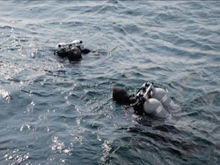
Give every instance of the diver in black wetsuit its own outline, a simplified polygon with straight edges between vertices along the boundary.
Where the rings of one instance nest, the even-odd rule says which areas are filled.
[[[131,95],[129,96],[124,88],[120,87],[114,87],[113,90],[113,99],[119,103],[130,107],[133,107],[136,114],[141,115],[149,115],[155,117],[163,118],[167,118],[169,116],[169,112],[168,109],[172,109],[175,105],[174,103],[166,91],[160,88],[154,88],[152,83],[147,82],[149,83],[144,83],[142,86],[135,95]]]
[[[73,42],[69,44],[63,43],[59,43],[56,47],[55,53],[53,54],[57,55],[62,58],[68,58],[70,62],[71,61],[80,61],[82,58],[82,54],[86,54],[90,52],[90,50],[86,48],[84,48],[83,42],[80,40],[74,40]]]

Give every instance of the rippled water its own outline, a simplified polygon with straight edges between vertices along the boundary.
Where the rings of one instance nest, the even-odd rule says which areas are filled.
[[[220,112],[219,108],[220,104],[220,71],[219,67],[220,57],[220,2],[216,1],[188,1],[58,1],[34,1],[30,2],[20,1],[0,1],[0,108],[0,164],[188,164],[220,164]],[[117,85],[125,87],[132,95],[145,81],[153,81],[156,86],[168,90],[174,102],[181,107],[172,112],[172,118],[162,121],[143,118],[134,115],[112,100],[111,92],[113,87]],[[84,56],[82,61],[77,63],[70,63],[53,55],[55,45],[60,42],[70,42],[75,39],[82,39],[86,47],[93,51],[89,54]],[[58,72],[64,67],[70,68],[67,73]]]

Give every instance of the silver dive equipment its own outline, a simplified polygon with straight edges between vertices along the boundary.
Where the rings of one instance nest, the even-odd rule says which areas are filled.
[[[84,48],[83,42],[80,40],[74,40],[74,42],[73,40],[71,44],[75,46],[76,47],[77,47],[81,50],[85,49]]]
[[[56,46],[56,50],[59,51],[65,49],[71,48],[72,47],[76,47],[80,49],[81,50],[85,49],[84,48],[83,42],[80,40],[75,40],[70,43],[60,43]]]
[[[140,89],[138,91],[136,95],[137,100],[138,99],[143,98],[144,100],[143,108],[145,113],[156,117],[163,118],[167,118],[169,115],[168,111],[166,110],[162,104],[157,98],[152,98],[154,97],[150,96],[151,93],[154,88],[152,83],[146,82],[148,83],[144,83]]]
[[[155,88],[153,87],[150,93],[151,97],[156,99],[159,100],[166,109],[170,109],[174,107],[175,105],[175,104],[172,100],[168,94],[164,89],[160,88]]]

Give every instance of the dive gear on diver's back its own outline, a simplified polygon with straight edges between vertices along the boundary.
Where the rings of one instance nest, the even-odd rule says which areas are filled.
[[[151,97],[156,99],[160,101],[165,108],[167,109],[173,106],[174,104],[172,100],[168,94],[164,89],[160,88],[155,88],[153,87],[150,93]]]
[[[135,95],[133,95],[129,96],[124,88],[120,87],[114,87],[113,90],[113,99],[119,103],[125,105],[129,105],[129,106],[134,108],[136,114],[140,114],[141,115],[146,114],[157,117],[162,118],[166,118],[170,115],[167,109],[168,107],[174,105],[173,101],[171,99],[165,90],[164,90],[160,88],[154,88],[152,83],[147,82],[149,83],[144,83]]]
[[[167,117],[169,114],[166,109],[165,109],[161,103],[161,102],[154,98],[150,98],[150,99],[147,98],[144,103],[143,108],[144,106],[144,110],[146,114],[150,114],[150,115],[162,118],[167,118]]]

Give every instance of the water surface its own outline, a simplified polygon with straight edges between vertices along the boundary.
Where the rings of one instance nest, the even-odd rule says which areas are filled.
[[[220,133],[220,114],[219,107],[220,91],[219,87],[220,73],[219,65],[220,59],[220,2],[216,1],[177,1],[45,1],[0,1],[0,8],[0,135],[0,164],[161,164],[220,164]],[[114,86],[122,86],[132,95],[145,81],[152,81],[156,86],[167,90],[174,101],[180,107],[172,112],[172,117],[166,120],[152,120],[134,115],[112,100],[111,92]],[[76,63],[70,63],[66,60],[53,55],[54,47],[60,42],[70,42],[75,39],[81,39],[87,48],[91,49],[92,53],[83,56],[83,61]],[[69,68],[68,73],[58,72],[64,67]]]

